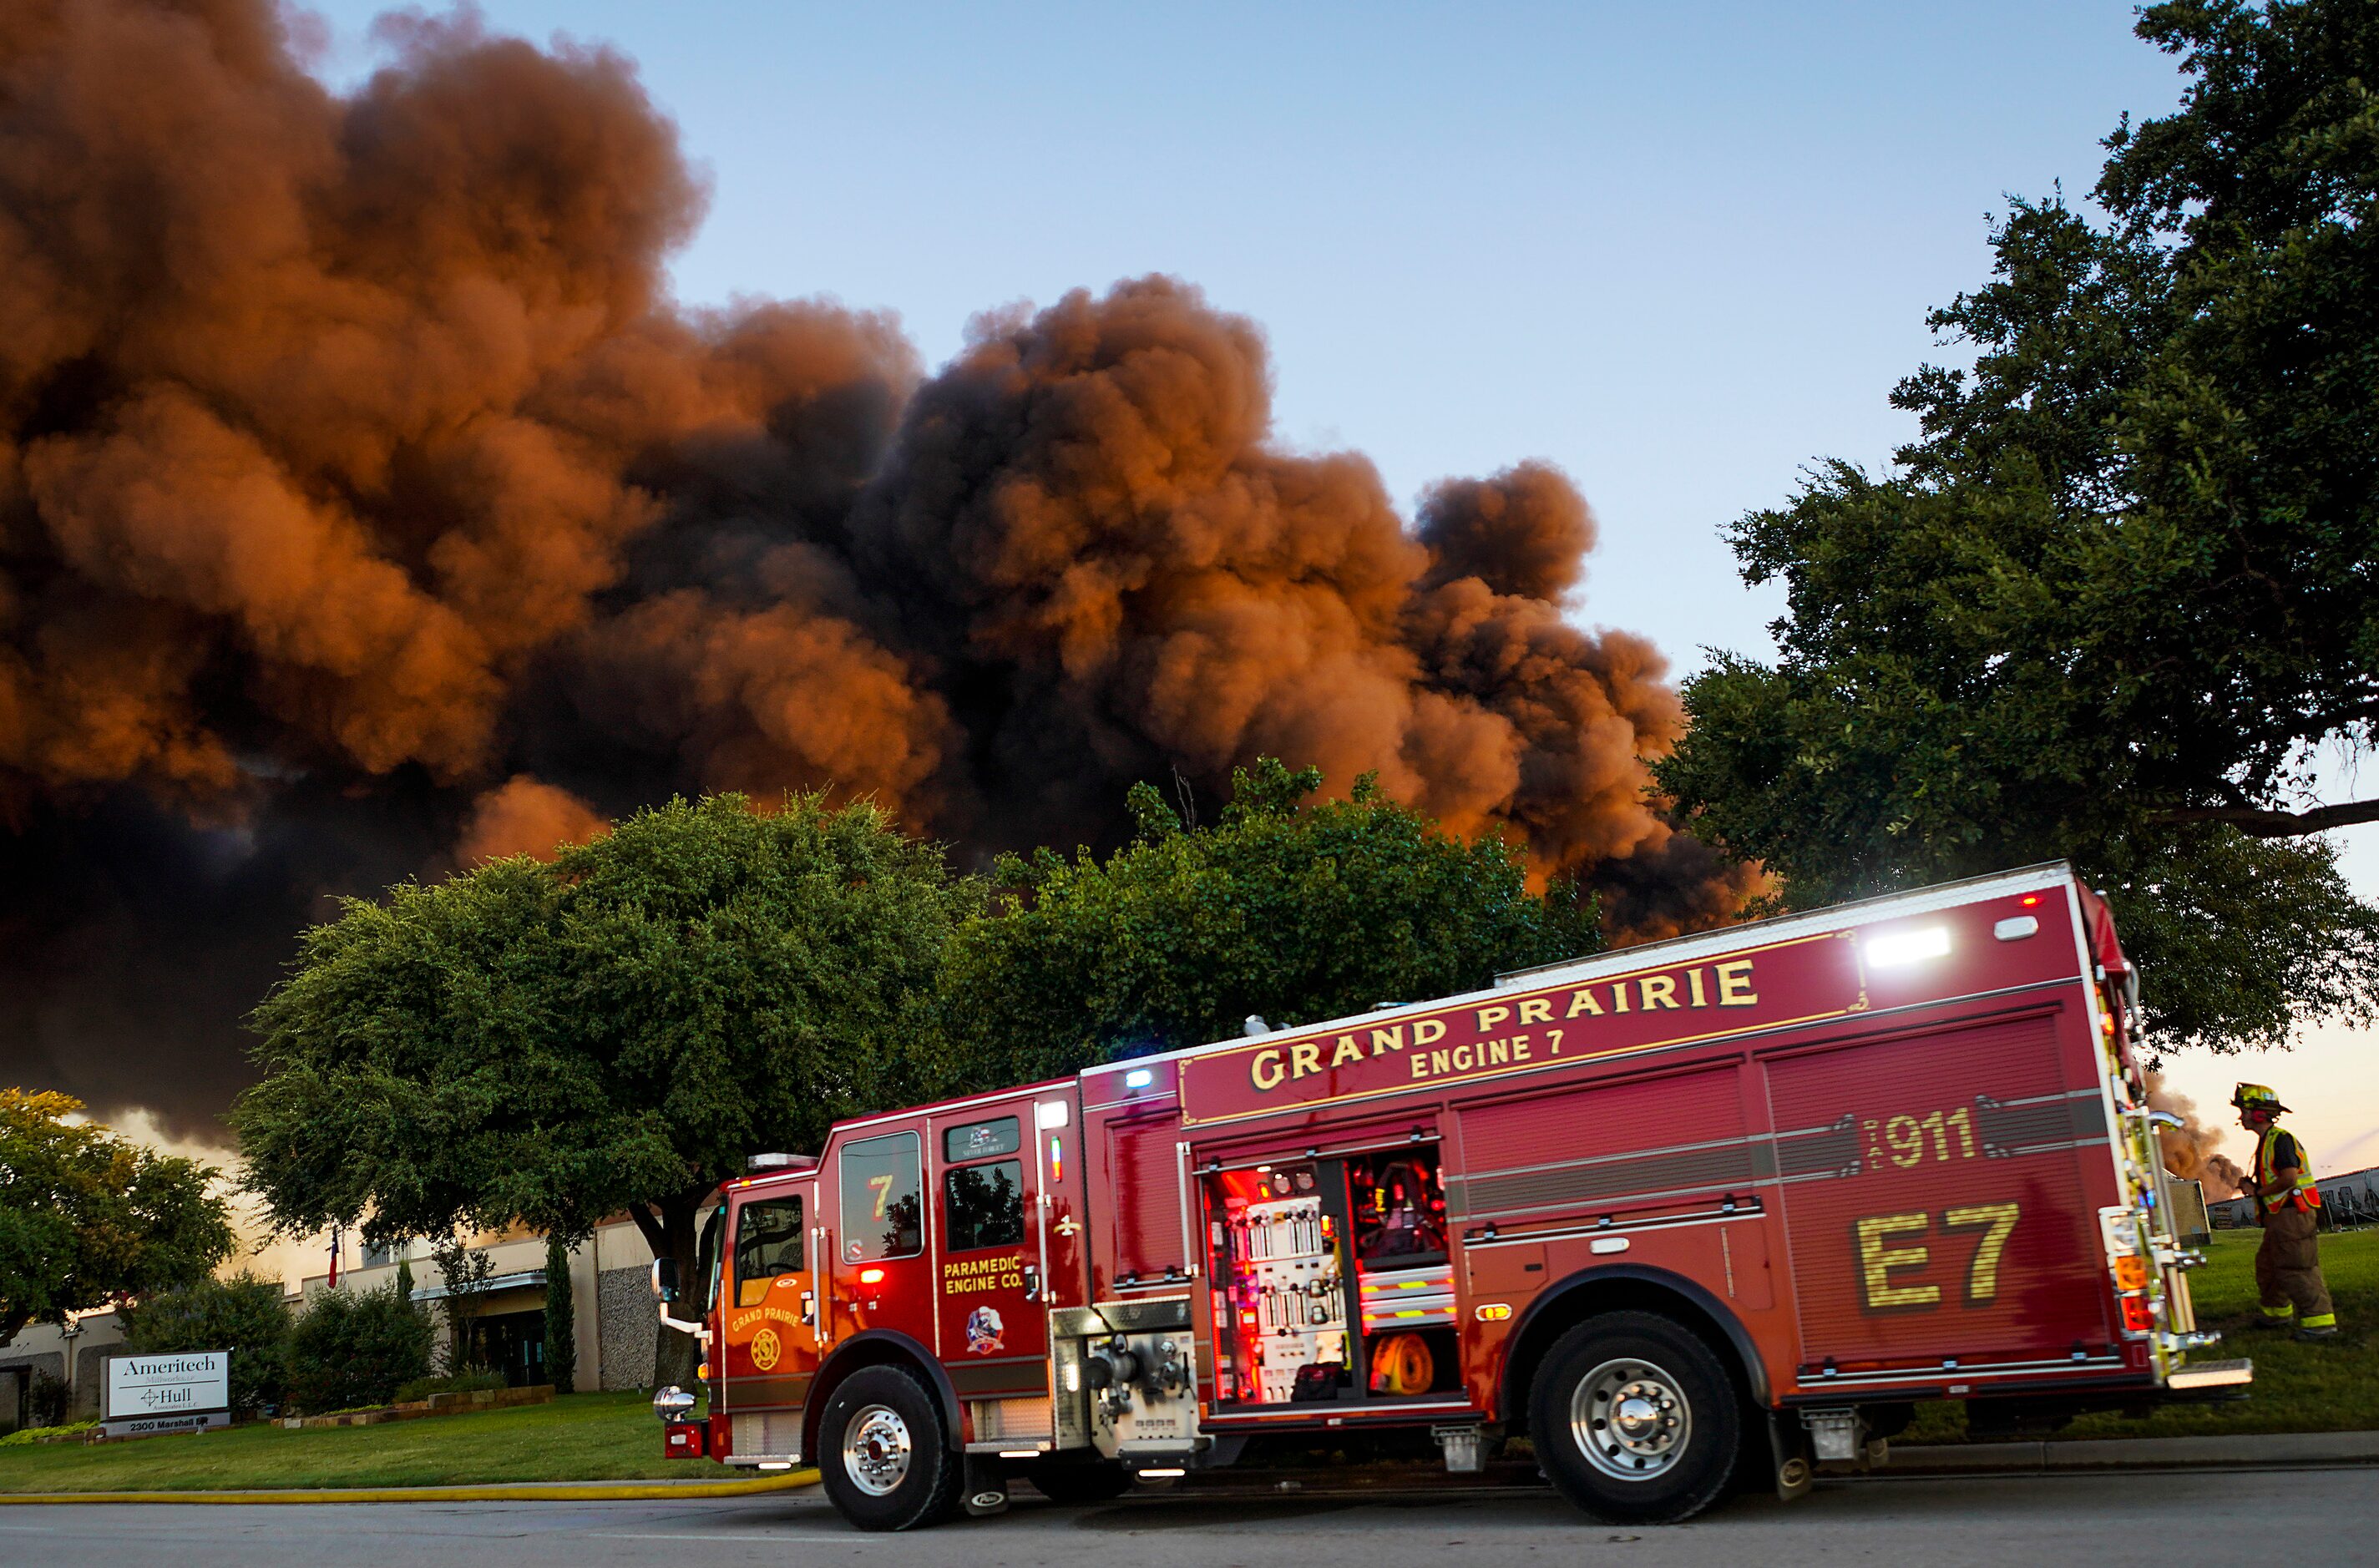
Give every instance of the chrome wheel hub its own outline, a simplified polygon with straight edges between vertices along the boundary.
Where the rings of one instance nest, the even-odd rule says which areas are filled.
[[[843,1463],[850,1480],[863,1492],[873,1496],[885,1496],[898,1489],[910,1469],[912,1448],[910,1431],[900,1416],[887,1405],[871,1405],[858,1411],[844,1430]]]
[[[1634,1357],[1606,1361],[1590,1370],[1575,1390],[1571,1406],[1571,1434],[1587,1459],[1600,1472],[1620,1480],[1653,1479],[1673,1466],[1685,1451],[1691,1434],[1691,1408],[1676,1379],[1659,1366]]]

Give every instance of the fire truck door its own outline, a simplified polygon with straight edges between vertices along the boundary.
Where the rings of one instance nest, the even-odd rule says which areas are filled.
[[[816,1183],[809,1182],[733,1195],[722,1305],[723,1340],[714,1371],[722,1405],[731,1410],[801,1406],[817,1366],[819,1308],[810,1229],[816,1209]]]
[[[1039,1200],[1046,1169],[1049,1131],[1036,1128],[1036,1105],[1030,1099],[935,1119],[937,1331],[940,1355],[958,1393],[966,1399],[1045,1395],[1048,1390],[1045,1227]]]

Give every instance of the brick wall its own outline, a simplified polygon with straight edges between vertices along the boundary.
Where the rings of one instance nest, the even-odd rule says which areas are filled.
[[[609,1269],[598,1273],[596,1308],[599,1322],[599,1387],[604,1390],[650,1388],[659,1330],[656,1309],[650,1291],[648,1267]],[[588,1369],[580,1369],[581,1380],[586,1379]]]

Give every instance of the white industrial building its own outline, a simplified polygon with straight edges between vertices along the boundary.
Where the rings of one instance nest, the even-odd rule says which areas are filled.
[[[622,1215],[604,1224],[569,1253],[576,1350],[576,1387],[582,1391],[649,1386],[658,1326],[646,1283],[652,1253],[634,1224]],[[544,1236],[523,1230],[481,1236],[472,1249],[489,1254],[490,1276],[473,1308],[473,1358],[501,1371],[515,1385],[549,1381],[544,1358],[547,1244]],[[114,1310],[85,1315],[63,1330],[53,1325],[30,1325],[0,1352],[0,1436],[24,1423],[34,1380],[45,1376],[67,1384],[69,1420],[96,1416],[109,1356],[122,1353],[123,1328]],[[364,1248],[351,1236],[341,1244],[339,1286],[357,1290],[380,1289],[396,1278],[399,1260],[395,1254]],[[415,1302],[431,1308],[448,1294],[427,1245],[416,1242],[407,1248]],[[313,1255],[321,1271],[284,1283],[293,1310],[311,1292],[329,1287],[331,1260],[327,1247]]]

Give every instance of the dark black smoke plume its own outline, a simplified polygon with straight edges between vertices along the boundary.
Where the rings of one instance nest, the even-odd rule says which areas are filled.
[[[393,63],[347,98],[308,78],[266,0],[19,0],[0,14],[0,1076],[200,1130],[246,1077],[238,1023],[326,896],[558,841],[670,790],[863,791],[970,850],[1111,838],[1126,784],[1177,769],[1208,790],[1258,754],[1323,764],[1337,789],[1363,769],[1460,830],[1513,830],[1546,873],[1584,871],[1624,929],[1655,933],[1724,916],[1745,883],[1646,804],[1644,760],[1671,743],[1681,716],[1653,648],[1564,621],[1594,525],[1567,478],[1539,464],[1437,488],[1408,528],[1363,457],[1288,455],[1270,440],[1269,364],[1258,329],[1155,277],[984,323],[958,360],[928,379],[891,320],[810,302],[689,312],[665,296],[663,260],[696,224],[704,192],[622,58],[487,36],[472,16],[383,23]]]

